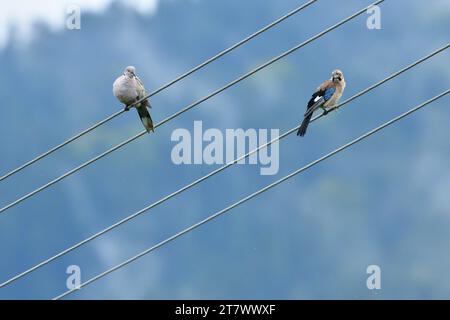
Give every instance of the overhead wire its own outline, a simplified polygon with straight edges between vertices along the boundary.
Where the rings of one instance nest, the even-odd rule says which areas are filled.
[[[269,66],[294,52],[337,28],[364,13],[370,8],[385,1],[386,0],[378,0],[339,22],[301,43],[275,57],[238,78],[219,89],[182,109],[161,121],[154,126],[154,129],[170,121],[193,108],[246,79],[252,75]],[[143,131],[131,137],[97,156],[62,175],[27,194],[12,202],[0,209],[0,214],[29,198],[37,194],[60,181],[82,169],[99,160],[113,152],[144,135],[148,133],[145,129]]]
[[[416,106],[404,113],[384,123],[347,143],[319,158],[266,186],[219,211],[198,222],[168,238],[134,256],[80,284],[77,288],[68,290],[52,299],[57,300],[61,299],[77,291],[117,270],[158,249],[180,237],[215,219],[233,209],[271,189],[299,174],[318,164],[327,159],[332,157],[348,148],[373,135],[391,125],[421,109],[427,105],[441,98],[450,93],[450,89],[449,89],[432,98]]]
[[[15,281],[25,276],[59,258],[116,228],[125,223],[137,217],[174,197],[221,172],[262,149],[267,147],[276,142],[277,142],[298,130],[298,125],[266,143],[261,145],[248,153],[237,158],[214,170],[202,177],[196,180],[168,195],[160,199],[146,207],[126,217],[104,229],[70,247],[51,257],[39,263],[19,274],[0,284],[0,288],[10,284]],[[342,102],[336,105],[333,109],[337,109],[342,107],[361,96],[366,94],[385,83],[397,77],[403,73],[433,57],[448,48],[450,44],[447,44],[417,60],[405,67],[361,91]],[[310,120],[313,122],[325,115],[323,113]]]

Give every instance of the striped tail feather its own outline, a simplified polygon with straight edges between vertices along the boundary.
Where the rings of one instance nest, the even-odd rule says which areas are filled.
[[[154,132],[154,128],[152,119],[149,112],[147,108],[147,104],[150,108],[150,106],[148,102],[146,104],[144,103],[143,102],[140,106],[136,107],[137,110],[142,123],[148,133],[153,132]]]

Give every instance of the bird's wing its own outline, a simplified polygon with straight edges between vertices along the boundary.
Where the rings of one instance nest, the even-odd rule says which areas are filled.
[[[314,112],[319,108],[327,101],[332,97],[336,90],[335,85],[332,80],[327,80],[320,85],[317,90],[312,96],[307,105],[307,110],[305,114],[305,117],[309,116],[310,114]]]
[[[324,105],[324,103],[328,101],[333,95],[336,91],[336,88],[332,87],[330,87],[326,89],[321,91],[316,92],[311,99],[308,104],[308,107],[304,117],[306,117]]]
[[[146,97],[146,91],[143,83],[139,77],[137,76],[135,76],[136,81],[137,85],[137,89],[140,99],[142,99],[145,95]],[[147,98],[144,102],[144,105],[149,108],[151,108],[150,102],[149,102]]]
[[[336,89],[335,85],[332,80],[327,80],[320,85],[317,90],[312,96],[308,103],[307,108],[307,110],[304,116],[305,117],[307,117],[313,113],[318,109],[323,106],[324,103],[330,99],[336,91]]]
[[[323,99],[324,97],[325,101],[327,101],[331,98],[336,91],[336,88],[334,87],[330,87],[324,90]]]
[[[141,99],[146,95],[146,91],[143,83],[139,77],[137,76],[135,76],[137,86],[136,90],[137,89],[140,99]]]
[[[304,117],[308,117],[309,115],[313,113],[325,103],[326,101],[323,96],[316,95],[318,96],[315,97],[313,96],[310,101],[309,101],[307,110],[304,115]]]
[[[325,99],[327,101],[331,98],[336,91],[336,85],[333,81],[329,80],[326,80],[317,90],[322,92],[322,95]]]

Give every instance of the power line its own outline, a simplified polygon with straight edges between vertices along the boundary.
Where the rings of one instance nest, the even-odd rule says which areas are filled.
[[[292,16],[306,8],[318,0],[310,0],[276,20],[269,24],[242,40],[236,43],[230,47],[224,50],[188,71],[149,94],[144,98],[132,104],[132,106],[137,104],[150,97],[157,94],[194,73],[215,61],[265,32]],[[0,177],[0,182],[19,172],[40,160],[46,157],[65,146],[113,119],[122,114],[125,111],[122,109],[104,119],[88,128],[38,156]]]
[[[333,156],[378,132],[387,127],[408,116],[436,100],[437,100],[450,93],[450,89],[447,89],[446,91],[426,101],[419,105],[371,130],[366,133],[329,153],[306,165],[294,171],[288,175],[245,197],[222,210],[217,212],[201,221],[168,238],[157,244],[145,250],[131,258],[101,273],[85,282],[79,285],[79,289],[71,289],[53,299],[58,300],[88,285],[113,272],[129,264],[151,252],[161,247],[209,222],[242,204],[297,175],[303,172],[325,160]]]
[[[265,148],[298,130],[298,126],[297,126],[246,154],[231,161],[219,168],[198,179],[170,194],[158,200],[150,205],[119,221],[80,242],[51,257],[30,268],[23,272],[0,284],[0,288],[10,284],[15,281],[61,257],[89,242],[97,238],[144,213],[185,191],[221,172],[262,149]],[[450,45],[448,44],[405,67],[354,95],[336,106],[335,108],[339,108],[374,89],[392,79],[448,48]],[[323,116],[323,114],[312,119],[311,122],[316,120]]]
[[[319,38],[349,21],[366,12],[368,8],[381,3],[386,0],[379,0],[357,12],[327,29],[294,47],[283,53],[275,57],[240,77],[212,93],[205,97],[189,105],[163,120],[154,126],[156,128],[168,122],[218,94],[226,90],[244,80],[254,74],[276,62]],[[142,136],[148,133],[145,129],[143,131],[113,147],[101,154],[84,163],[42,186],[29,193],[0,209],[0,214],[29,198],[78,171],[91,164]]]
[[[124,112],[123,109],[111,115],[101,121],[96,123],[90,127],[70,138],[58,145],[52,148],[20,166],[13,170],[0,177],[0,182],[19,172],[30,166],[40,160],[46,157],[81,137],[104,124],[115,118]]]

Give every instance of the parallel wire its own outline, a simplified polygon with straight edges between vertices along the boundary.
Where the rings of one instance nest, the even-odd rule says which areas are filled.
[[[283,16],[249,36],[217,54],[199,65],[193,68],[149,94],[142,99],[130,105],[133,106],[152,96],[157,94],[194,73],[220,58],[230,52],[234,50],[272,28],[292,16],[306,8],[318,0],[310,0]],[[104,119],[56,146],[9,172],[0,177],[0,182],[19,172],[40,160],[46,157],[65,146],[113,119],[122,114],[125,111],[122,109]]]
[[[349,21],[366,12],[368,8],[372,7],[386,1],[384,0],[379,0],[343,20],[323,31],[300,44],[277,56],[226,85],[205,97],[191,104],[168,117],[154,126],[156,128],[168,122],[198,105],[208,100],[218,94],[226,90],[242,81],[261,70],[294,52],[344,24]],[[64,174],[57,178],[27,194],[0,209],[0,214],[29,198],[78,171],[87,166],[99,160],[109,154],[131,142],[148,133],[145,129],[143,131],[117,145],[88,161]]]
[[[55,255],[47,259],[19,274],[6,281],[0,285],[0,288],[10,284],[15,281],[61,257],[89,242],[133,219],[139,216],[157,206],[165,202],[179,194],[191,188],[232,166],[240,161],[245,159],[262,149],[267,147],[274,143],[279,141],[285,137],[297,131],[299,126],[297,126],[266,143],[256,148],[248,153],[229,162],[221,167],[198,179],[172,193],[158,200],[150,205],[119,221],[93,235]],[[417,65],[427,60],[448,48],[450,44],[448,44],[403,68],[389,76],[363,90],[337,105],[333,109],[339,108],[345,105],[359,97],[367,93],[388,81],[396,77]],[[322,114],[312,119],[311,123],[324,115]]]
[[[69,290],[58,296],[52,299],[58,300],[94,282],[119,269],[129,264],[151,252],[163,246],[209,222],[215,219],[238,206],[275,187],[293,177],[303,172],[325,160],[333,156],[378,132],[385,128],[410,115],[418,110],[450,93],[450,89],[447,89],[446,91],[426,101],[404,113],[388,121],[355,139],[329,153],[306,165],[296,170],[284,177],[276,181],[240,200],[193,225],[147,249],[117,265],[103,272],[83,283],[76,289]]]

